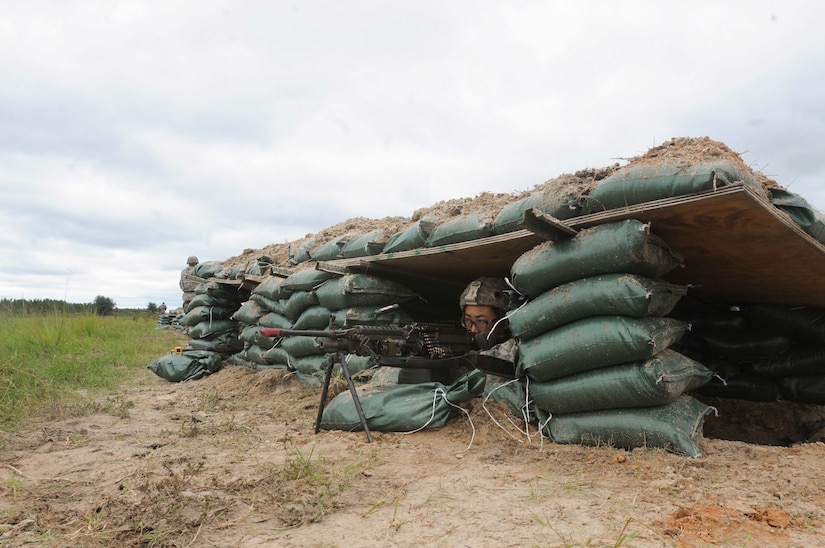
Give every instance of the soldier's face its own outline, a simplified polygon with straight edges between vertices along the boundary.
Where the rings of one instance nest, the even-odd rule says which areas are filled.
[[[464,309],[463,323],[467,330],[474,334],[486,334],[491,331],[497,318],[495,311],[492,307],[479,305],[467,305]]]

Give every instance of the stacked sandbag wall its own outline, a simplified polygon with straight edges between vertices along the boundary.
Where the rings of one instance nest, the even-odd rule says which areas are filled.
[[[246,345],[239,357],[262,367],[283,367],[295,371],[298,380],[307,385],[320,385],[326,369],[335,353],[324,350],[320,340],[313,336],[294,335],[276,338],[261,335],[261,328],[277,328],[297,330],[320,330],[345,328],[361,325],[405,325],[412,322],[412,318],[400,308],[386,314],[376,315],[376,309],[408,301],[416,296],[411,290],[396,282],[372,275],[360,274],[339,275],[312,269],[305,269],[282,279],[272,277],[259,284],[244,307],[251,313],[244,318],[246,324],[242,333]],[[354,375],[376,364],[372,357],[347,354],[346,358],[350,373]]]
[[[706,304],[690,306],[674,311],[694,326],[688,336],[680,343],[684,351],[703,361],[715,374],[713,379],[697,392],[702,395],[759,402],[789,401],[819,405],[825,404],[825,309],[817,308],[755,303],[721,308]]]
[[[515,374],[525,379],[526,398],[534,405],[544,431],[557,443],[610,443],[625,447],[662,446],[697,457],[702,420],[710,409],[686,395],[708,381],[711,373],[701,364],[671,349],[682,337],[690,325],[667,315],[686,292],[686,288],[663,281],[662,277],[681,264],[681,258],[645,224],[633,219],[591,227],[566,240],[542,243],[518,258],[511,268],[511,281],[527,302],[509,315],[510,329],[520,342]]]
[[[189,337],[188,348],[192,350],[205,350],[217,352],[227,356],[235,352],[239,346],[238,337],[238,331],[239,323],[231,317],[241,306],[242,299],[236,289],[226,287],[214,281],[205,280],[195,288],[195,295],[188,305],[183,316],[179,321],[186,327]]]

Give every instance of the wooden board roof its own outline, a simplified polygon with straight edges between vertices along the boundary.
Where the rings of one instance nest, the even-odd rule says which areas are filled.
[[[825,307],[825,246],[806,233],[785,214],[748,186],[737,184],[706,192],[660,200],[578,217],[564,221],[568,226],[577,229],[629,218],[651,223],[651,231],[666,241],[672,249],[684,257],[684,266],[666,275],[667,280],[692,286],[690,293],[718,302],[731,304],[751,302]],[[510,267],[519,256],[544,240],[527,229],[506,234],[443,246],[320,263],[317,267],[324,270],[369,272],[427,283],[435,281],[460,286],[480,275],[509,276]]]

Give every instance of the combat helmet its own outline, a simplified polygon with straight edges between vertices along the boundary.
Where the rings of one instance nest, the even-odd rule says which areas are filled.
[[[463,310],[465,306],[470,305],[489,306],[506,312],[510,306],[510,296],[508,292],[508,287],[503,279],[492,277],[480,277],[469,284],[462,293],[459,299],[459,306]]]
[[[187,262],[188,265],[195,265],[199,263],[199,261],[197,257],[193,255],[188,257]]]

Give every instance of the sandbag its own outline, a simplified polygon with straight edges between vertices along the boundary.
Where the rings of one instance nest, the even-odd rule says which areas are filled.
[[[620,316],[597,316],[570,323],[519,344],[516,372],[517,376],[526,375],[536,381],[547,381],[581,372],[609,366],[646,360],[672,345],[682,337],[689,325],[683,322],[665,317],[632,318]]]
[[[255,287],[251,292],[252,295],[261,295],[269,299],[277,300],[288,295],[283,295],[289,291],[281,288],[284,278],[273,276],[268,276]]]
[[[759,402],[774,402],[782,399],[781,386],[781,380],[767,378],[749,374],[739,374],[724,379],[716,377],[711,378],[709,382],[696,390],[695,394],[702,396],[736,399]]]
[[[750,304],[741,307],[742,314],[747,322],[764,329],[789,336],[797,340],[820,344],[825,344],[825,309],[821,308],[767,304]]]
[[[528,298],[533,298],[550,289],[574,280],[610,273],[623,273],[636,274],[652,278],[659,278],[681,264],[681,257],[672,251],[663,240],[651,233],[649,225],[632,219],[595,226],[581,231],[571,238],[555,242],[548,241],[540,244],[520,256],[511,267],[511,280],[515,288]]]
[[[537,192],[504,206],[493,220],[492,225],[492,234],[497,235],[511,232],[521,229],[520,223],[523,219],[525,211],[529,209],[534,209],[563,221],[579,214],[580,210],[577,197],[570,193],[546,192]]]
[[[790,376],[782,379],[781,390],[784,398],[804,403],[818,405],[825,405],[825,375],[811,375],[809,376]]]
[[[253,294],[250,295],[249,300],[256,302],[265,312],[276,312],[283,315],[285,299],[279,299],[277,300],[266,297],[260,294]]]
[[[387,241],[383,231],[375,230],[358,236],[341,247],[341,253],[344,258],[351,258],[369,256],[378,254],[382,252]]]
[[[265,336],[261,334],[262,327],[254,325],[249,325],[242,330],[239,338],[249,345],[254,345],[258,346],[263,350],[267,350],[273,347],[278,339]]]
[[[327,329],[330,325],[330,319],[331,311],[325,307],[318,305],[313,305],[304,310],[296,320],[293,325],[292,329]]]
[[[434,382],[392,385],[384,384],[367,384],[357,389],[368,427],[372,431],[395,432],[409,432],[422,429],[430,430],[443,427],[458,411],[458,406],[480,395],[485,387],[486,375],[482,371],[474,369],[461,377],[449,386]],[[361,431],[363,427],[359,418],[350,392],[346,391],[335,396],[324,409],[320,427],[326,430]]]
[[[316,269],[306,268],[306,269],[298,271],[290,275],[281,282],[281,289],[289,292],[300,291],[311,291],[327,280],[337,277],[339,275]]]
[[[553,416],[542,430],[555,442],[565,444],[578,444],[594,446],[607,445],[625,449],[644,448],[661,448],[693,457],[701,457],[699,443],[702,437],[705,416],[713,412],[712,408],[687,395],[683,395],[674,402],[661,406],[597,411],[558,416]]]
[[[633,317],[666,316],[687,291],[687,287],[632,274],[616,273],[575,280],[561,285],[545,292],[508,314],[510,330],[516,338],[529,339],[568,323],[591,316],[615,315]]]
[[[283,315],[293,322],[295,322],[306,309],[314,305],[319,305],[318,297],[315,291],[309,291],[299,290],[292,293],[283,305]]]
[[[779,355],[764,359],[751,362],[750,367],[755,374],[767,377],[775,377],[819,375],[825,375],[825,346],[816,344],[803,343],[795,345]]]
[[[288,329],[292,329],[293,322],[284,316],[275,312],[270,312],[261,317],[258,321],[258,325],[262,327],[275,328]]]
[[[475,213],[456,217],[446,221],[435,227],[426,240],[424,246],[427,247],[434,247],[472,240],[487,237],[492,234],[492,226],[489,220],[484,216],[478,213]]]
[[[188,350],[178,354],[172,354],[160,358],[154,361],[147,366],[152,372],[165,379],[172,382],[178,382],[198,379],[204,376],[219,370],[221,366],[221,357],[219,353],[203,350]]]
[[[224,279],[226,277],[223,271],[224,269],[224,264],[219,261],[204,261],[206,262],[201,262],[196,265],[192,273],[194,276],[205,279],[212,278]]]
[[[237,333],[238,329],[238,322],[233,320],[228,319],[224,320],[203,321],[189,328],[189,336],[196,339],[201,338],[213,338],[220,334],[233,332]]]
[[[423,247],[429,235],[435,226],[436,219],[432,217],[426,217],[417,221],[405,229],[391,236],[383,248],[383,253],[391,253],[415,249]]]
[[[197,307],[215,307],[227,309],[233,312],[237,310],[241,304],[240,298],[233,296],[234,297],[218,296],[207,293],[199,293],[194,296],[187,307],[186,312],[190,311]]]
[[[257,302],[249,300],[242,304],[242,305],[230,318],[248,325],[256,325],[261,317],[267,313],[263,310]]]
[[[685,392],[694,390],[707,383],[713,374],[702,364],[670,349],[666,349],[645,361],[606,367],[560,378],[547,382],[530,382],[527,387],[529,397],[537,407],[554,415],[558,415],[597,410],[657,406],[673,402]]]
[[[663,199],[689,194],[713,190],[737,182],[743,182],[764,196],[764,191],[751,174],[727,161],[692,163],[680,165],[664,164],[644,164],[630,165],[607,177],[598,183],[585,198],[582,214],[588,214]]]
[[[193,326],[203,321],[223,319],[228,319],[234,313],[234,309],[230,309],[214,306],[198,306],[190,307],[188,312],[178,320],[181,325],[188,326]]]
[[[799,195],[785,189],[777,187],[769,187],[768,191],[771,203],[777,208],[790,216],[790,218],[806,232],[820,242],[825,243],[825,219],[821,213],[811,206],[809,202]]]
[[[374,306],[379,307],[408,301],[416,296],[410,289],[395,281],[366,274],[348,274],[328,281],[316,289],[318,304],[332,310],[338,310],[358,306]]]
[[[305,336],[290,336],[282,338],[281,347],[293,357],[296,358],[326,353],[320,347],[315,337]]]
[[[348,327],[360,325],[408,325],[412,323],[413,319],[408,313],[403,310],[399,309],[384,314],[376,315],[377,308],[373,306],[355,306],[335,311],[335,324],[340,327]]]
[[[737,362],[748,362],[754,360],[763,360],[783,353],[789,350],[794,343],[792,339],[784,335],[751,328],[747,326],[736,325],[732,326],[715,326],[710,328],[703,326],[692,326],[691,330],[680,343],[701,352],[705,355]]]
[[[275,346],[263,352],[263,358],[270,364],[281,364],[286,366],[290,366],[294,360],[289,354],[288,352],[279,346]]]
[[[314,237],[300,245],[289,244],[288,249],[288,264],[297,265],[310,260],[309,250],[315,245]]]
[[[334,240],[324,243],[310,250],[310,256],[313,261],[329,261],[344,258],[341,250],[342,246],[346,241],[340,238],[339,238]]]

